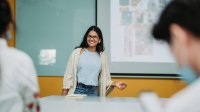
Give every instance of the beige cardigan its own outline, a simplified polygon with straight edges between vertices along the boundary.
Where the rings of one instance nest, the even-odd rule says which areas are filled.
[[[77,82],[77,65],[78,61],[81,51],[82,48],[78,48],[74,50],[71,55],[68,62],[65,74],[64,73],[63,85],[63,89],[69,89],[68,95],[69,94],[73,94],[75,90]],[[99,78],[99,95],[102,96],[100,97],[105,96],[110,93],[113,88],[113,86],[111,86],[112,82],[109,70],[108,61],[106,56],[104,52],[101,52],[100,55],[101,59],[102,67]]]

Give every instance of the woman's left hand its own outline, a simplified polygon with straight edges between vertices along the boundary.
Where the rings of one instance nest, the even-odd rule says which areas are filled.
[[[115,86],[121,90],[125,89],[127,85],[126,83],[122,82],[117,82],[116,81]]]

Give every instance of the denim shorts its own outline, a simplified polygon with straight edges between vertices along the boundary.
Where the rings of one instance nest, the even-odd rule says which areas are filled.
[[[88,96],[99,96],[98,93],[98,86],[86,85],[82,83],[77,83],[77,86],[75,90],[74,94],[86,94]]]

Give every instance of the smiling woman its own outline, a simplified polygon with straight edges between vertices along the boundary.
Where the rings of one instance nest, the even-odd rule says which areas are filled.
[[[82,48],[87,48],[94,52],[98,52],[99,53],[104,51],[104,49],[103,36],[101,31],[98,27],[94,26],[91,26],[87,31],[84,36],[81,44],[79,47]]]
[[[79,47],[76,48],[72,53],[69,59],[66,71],[64,75],[62,96],[63,95],[72,94],[85,94],[89,96],[105,96],[114,88],[112,87],[116,87],[122,90],[122,89],[126,88],[126,84],[123,82],[114,82],[111,80],[111,76],[110,76],[108,63],[107,58],[104,52],[103,36],[101,30],[96,26],[91,26],[87,31],[84,36],[82,41]]]

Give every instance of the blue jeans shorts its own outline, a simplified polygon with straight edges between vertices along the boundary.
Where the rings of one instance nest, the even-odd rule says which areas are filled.
[[[88,96],[99,96],[98,93],[98,86],[86,85],[82,83],[77,83],[77,86],[75,90],[74,94],[86,94]]]

